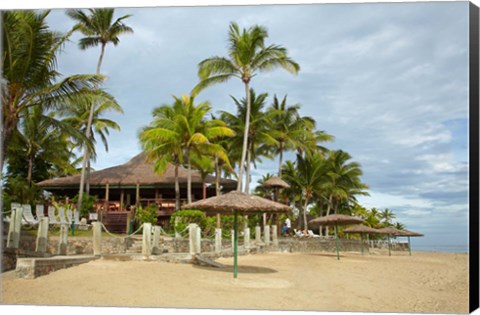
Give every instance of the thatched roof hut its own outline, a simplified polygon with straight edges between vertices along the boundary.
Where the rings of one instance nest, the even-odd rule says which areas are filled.
[[[282,188],[290,188],[290,185],[283,180],[279,177],[277,176],[273,176],[264,182],[262,186],[264,187],[268,187],[275,188],[275,187]]]
[[[387,227],[379,229],[380,232],[384,234],[387,234],[391,236],[400,236],[402,235],[402,231],[399,230],[392,227]]]
[[[308,222],[310,223],[324,225],[342,225],[357,224],[365,222],[362,219],[346,215],[336,214],[332,215],[330,215],[322,217],[319,217]]]
[[[367,226],[361,225],[356,225],[343,230],[344,233],[349,233],[368,234],[381,234],[382,232],[378,230]]]
[[[133,186],[138,184],[143,185],[170,186],[173,185],[175,178],[175,167],[171,164],[168,165],[166,171],[160,175],[155,172],[153,162],[147,162],[145,155],[141,153],[124,164],[92,172],[90,175],[90,186],[103,186],[107,184],[111,187],[116,186]],[[59,188],[72,187],[78,187],[80,183],[80,174],[76,175],[51,179],[37,183],[37,185],[47,190]],[[192,185],[201,185],[203,182],[199,171],[191,170]],[[221,179],[220,185],[234,190],[237,184],[235,180],[227,179]],[[179,183],[187,183],[188,170],[179,166]],[[205,183],[215,183],[215,177],[207,175]]]
[[[224,212],[233,213],[233,211],[238,211],[244,214],[251,213],[276,212],[281,213],[291,211],[290,207],[280,203],[256,196],[236,191],[231,191],[231,192],[218,196],[198,201],[182,206],[183,209],[195,209],[207,211]]]
[[[420,233],[414,232],[407,230],[400,230],[400,232],[401,232],[399,236],[405,236],[416,237],[420,237],[424,236],[424,235]]]

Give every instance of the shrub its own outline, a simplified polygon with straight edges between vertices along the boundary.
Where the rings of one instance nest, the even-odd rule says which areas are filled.
[[[174,228],[175,231],[180,232],[184,230],[190,223],[195,223],[200,226],[203,231],[207,222],[205,213],[199,210],[180,210],[173,213],[170,219],[170,223]]]
[[[80,217],[83,217],[88,218],[90,212],[94,212],[94,204],[97,198],[97,196],[85,195],[83,195],[82,200],[83,198],[80,213],[79,212]],[[73,203],[76,204],[78,203],[78,193],[72,200]]]
[[[136,210],[135,215],[136,220],[141,224],[146,223],[151,223],[152,225],[157,223],[157,213],[158,207],[156,204],[152,204],[150,205],[144,209],[141,206]]]

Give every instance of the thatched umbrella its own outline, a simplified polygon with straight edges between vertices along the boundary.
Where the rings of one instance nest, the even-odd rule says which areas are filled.
[[[402,231],[399,230],[392,227],[385,227],[378,230],[384,234],[387,234],[388,242],[389,256],[391,256],[391,242],[390,237],[392,236],[396,237],[397,236],[401,236],[402,232]]]
[[[337,254],[337,258],[339,261],[339,242],[337,228],[338,230],[338,225],[342,225],[359,224],[365,222],[362,219],[346,215],[334,214],[335,215],[330,215],[322,217],[319,217],[308,222],[310,223],[322,225],[328,225],[335,226],[336,249]]]
[[[281,188],[290,188],[290,185],[280,178],[281,177],[276,176],[272,176],[272,177],[265,181],[262,185],[263,187],[272,188],[274,189],[274,201],[278,201],[278,189]]]
[[[207,211],[214,211],[226,213],[233,213],[234,217],[234,278],[237,278],[237,267],[238,245],[238,231],[237,216],[239,212],[243,214],[254,214],[260,212],[269,212],[273,213],[291,211],[290,207],[267,199],[236,191],[233,191],[226,194],[209,198],[184,205],[181,209],[195,209]]]
[[[410,237],[419,237],[424,236],[424,235],[420,233],[414,232],[407,230],[399,230],[400,234],[397,236],[404,236],[408,237],[408,244],[409,254],[411,257],[411,246]]]
[[[364,242],[363,235],[366,234],[379,234],[383,233],[378,230],[367,226],[361,225],[357,225],[344,230],[343,232],[346,233],[356,233],[361,235],[361,250],[362,256],[364,253]]]

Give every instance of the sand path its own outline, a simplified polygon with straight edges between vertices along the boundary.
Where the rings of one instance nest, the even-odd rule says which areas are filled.
[[[122,262],[100,260],[63,270],[32,280],[16,279],[4,274],[2,278],[2,304],[13,304],[96,306],[111,306],[248,309],[339,311],[391,312],[468,313],[468,254],[414,253],[412,257],[404,253],[394,253],[391,257],[383,255],[372,255],[362,256],[356,253],[345,253],[338,262],[335,255],[322,253],[302,254],[270,253],[261,255],[239,256],[239,279],[232,278],[232,268],[220,269],[181,264],[136,261]],[[218,262],[232,266],[232,258],[218,259]]]

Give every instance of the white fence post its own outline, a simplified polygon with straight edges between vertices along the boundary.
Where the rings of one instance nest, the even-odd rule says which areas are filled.
[[[65,255],[67,254],[68,234],[68,225],[66,224],[61,224],[60,227],[59,247],[58,249],[59,255]],[[95,247],[95,241],[94,243],[94,249]]]
[[[258,247],[261,243],[261,227],[257,225],[255,228],[255,234],[256,244]]]
[[[143,228],[142,247],[142,254],[143,256],[148,258],[150,254],[151,250],[151,244],[152,232],[151,234],[152,228],[152,224],[150,223],[143,223]]]
[[[160,245],[160,226],[154,226],[153,229],[153,236],[152,253],[153,255],[157,255],[160,254],[159,243]]]
[[[196,227],[195,234],[195,254],[200,254],[201,252],[201,230],[200,226],[197,225]]]
[[[93,236],[93,251],[95,256],[101,256],[102,252],[102,248],[101,235],[102,227],[100,222],[92,222]]]
[[[23,209],[21,206],[20,208],[16,208],[12,209],[11,220],[9,224],[9,230],[7,240],[7,248],[18,248],[19,246],[20,235],[22,218],[23,214]]]
[[[222,230],[218,228],[216,228],[215,231],[215,251],[216,253],[220,253],[222,250]]]
[[[196,254],[197,244],[196,246],[197,232],[197,225],[193,223],[192,223],[188,225],[189,237],[189,251],[191,255],[195,255]]]
[[[270,245],[270,227],[269,225],[265,225],[264,228],[264,241],[267,246]]]
[[[276,225],[272,225],[272,238],[273,244],[274,246],[278,246],[277,228],[277,226]]]
[[[250,246],[250,230],[248,227],[244,229],[244,246],[245,248],[249,248]]]
[[[36,243],[36,247],[35,251],[39,253],[45,253],[47,249],[48,237],[48,225],[49,227],[48,217],[44,217],[40,219],[38,229]]]

